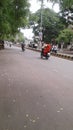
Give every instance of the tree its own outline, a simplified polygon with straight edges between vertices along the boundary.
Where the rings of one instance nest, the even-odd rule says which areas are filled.
[[[68,28],[69,29],[65,29],[61,31],[57,39],[55,39],[59,42],[57,43],[64,42],[64,47],[68,47],[66,46],[69,45],[73,39],[73,30]]]
[[[4,37],[6,33],[10,32],[10,28],[11,30],[10,25],[8,21],[8,9],[7,8],[8,4],[8,0],[3,0],[1,1],[0,2],[0,36],[2,39],[3,35]]]
[[[6,34],[8,38],[10,35],[12,35],[16,34],[19,30],[20,27],[25,27],[27,22],[27,18],[29,10],[29,5],[28,0],[4,0],[0,1],[0,38],[4,38]]]
[[[16,40],[20,43],[25,41],[25,37],[24,37],[23,33],[18,32],[20,33],[16,34],[18,35],[18,40]]]
[[[57,14],[53,11],[47,8],[45,9],[43,9],[43,13],[42,20],[43,18],[42,24],[43,30],[42,28],[43,34],[43,40],[46,42],[51,42],[52,37],[53,38],[56,38],[61,30],[65,28],[65,25],[61,22],[59,17],[58,14]],[[38,10],[37,12],[31,15],[30,16],[29,20],[34,21],[31,23],[37,23],[37,26],[32,26],[34,27],[33,30],[35,35],[38,36],[39,36],[40,26],[41,19],[40,14],[41,16],[41,10]]]
[[[46,0],[46,1],[50,2],[49,1],[53,3],[53,4],[58,3],[60,7],[60,14],[65,20],[68,25],[73,23],[73,0]],[[38,0],[39,1],[42,3],[44,3],[45,0]],[[49,3],[48,2],[48,4],[49,4]]]
[[[13,25],[12,29],[13,33],[15,33],[13,32],[18,30],[18,28],[23,27],[27,26],[26,25],[27,18],[29,10],[28,6],[29,8],[29,5],[26,0],[23,0],[19,1],[21,0],[16,1],[18,0],[13,0],[13,3],[11,3],[11,9],[10,16],[12,13],[13,21],[11,19],[11,25]]]
[[[71,0],[63,0],[65,1],[61,0],[59,1],[61,1],[60,4],[60,8],[61,12],[60,10],[60,15],[64,18],[67,24],[68,25],[73,23],[73,1]]]

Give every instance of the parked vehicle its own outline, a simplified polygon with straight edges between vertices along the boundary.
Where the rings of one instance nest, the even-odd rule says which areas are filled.
[[[28,47],[31,47],[37,49],[38,46],[37,43],[30,42],[30,44],[28,44]]]
[[[33,45],[33,48],[37,49],[38,46],[35,42]]]

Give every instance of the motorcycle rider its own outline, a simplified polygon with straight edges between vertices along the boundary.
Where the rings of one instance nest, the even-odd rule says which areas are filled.
[[[51,44],[49,43],[44,43],[42,47],[42,54],[45,54],[51,51]]]
[[[46,46],[46,45],[43,41],[42,44],[42,48],[41,53],[43,54],[44,53],[44,49]]]
[[[25,49],[25,42],[22,42],[21,45],[22,51],[26,50]]]
[[[51,44],[49,43],[43,43],[41,53],[41,58],[45,57],[47,60],[49,58],[51,49]]]

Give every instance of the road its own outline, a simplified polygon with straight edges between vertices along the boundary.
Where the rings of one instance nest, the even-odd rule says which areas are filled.
[[[51,56],[48,60],[42,59],[40,59],[40,53],[29,50],[24,51],[23,53],[20,48],[14,47],[9,48],[9,47],[4,50],[0,50],[0,130],[73,130],[73,61],[68,61],[70,60],[63,59],[56,57]]]

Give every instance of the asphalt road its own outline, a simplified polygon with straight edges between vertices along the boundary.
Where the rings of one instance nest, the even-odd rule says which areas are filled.
[[[29,50],[24,51],[23,53],[20,48],[14,47],[9,48],[9,47],[4,50],[0,50],[0,130],[73,130],[73,61],[71,61],[51,56],[48,60],[42,59],[40,59],[40,53]]]

